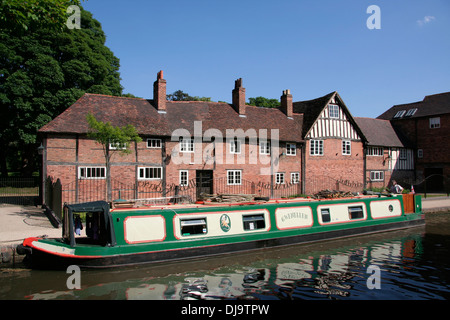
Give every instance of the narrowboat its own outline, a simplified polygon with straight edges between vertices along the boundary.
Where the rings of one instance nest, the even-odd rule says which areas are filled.
[[[33,268],[65,268],[71,264],[84,268],[114,267],[147,263],[163,262],[194,258],[303,243],[313,242],[407,228],[424,225],[425,221],[420,195],[364,195],[345,198],[320,200],[303,198],[257,201],[242,203],[210,203],[149,205],[137,206],[135,202],[128,202],[109,203],[102,201],[65,205],[61,238],[27,238],[17,248],[17,253],[26,255],[24,260]],[[85,216],[85,224],[80,223],[80,215]]]

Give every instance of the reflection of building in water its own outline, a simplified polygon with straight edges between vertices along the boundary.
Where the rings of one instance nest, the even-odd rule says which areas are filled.
[[[248,266],[240,266],[238,270],[229,268],[212,271],[208,274],[196,272],[194,276],[184,276],[179,274],[160,278],[140,278],[131,280],[136,274],[123,273],[115,274],[114,278],[116,282],[101,283],[96,274],[91,275],[97,281],[88,281],[89,273],[83,273],[82,290],[41,290],[27,297],[31,299],[90,299],[101,297],[109,299],[150,300],[203,299],[246,299],[257,298],[257,295],[275,296],[281,299],[329,297],[349,297],[354,292],[366,288],[366,282],[369,276],[366,269],[371,265],[378,265],[381,269],[383,280],[383,273],[391,272],[393,265],[395,270],[408,269],[410,263],[413,264],[417,255],[422,253],[421,236],[368,244],[357,247],[344,248],[338,253],[312,253],[308,256],[290,255],[284,258],[261,260]],[[86,285],[86,283],[95,283],[95,285]]]

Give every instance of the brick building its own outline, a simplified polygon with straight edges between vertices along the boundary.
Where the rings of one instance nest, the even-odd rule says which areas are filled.
[[[426,181],[428,191],[441,191],[449,188],[448,178],[450,175],[450,150],[445,146],[450,139],[450,92],[426,96],[422,101],[407,104],[395,105],[382,114],[377,118],[390,121],[395,131],[399,132],[401,137],[414,149],[414,157],[415,169],[414,173],[417,187],[424,190]]]
[[[191,192],[190,197],[197,198],[200,193],[248,193],[264,196],[277,197],[301,194],[311,194],[323,189],[332,189],[360,191],[371,181],[387,185],[395,166],[393,160],[406,145],[394,139],[380,140],[377,135],[378,126],[368,125],[365,119],[354,119],[338,93],[334,92],[313,100],[294,102],[289,90],[283,91],[278,108],[264,108],[245,105],[245,90],[240,79],[236,80],[232,94],[232,103],[196,101],[166,101],[166,82],[161,71],[154,83],[153,100],[86,94],[39,131],[45,148],[43,159],[44,175],[61,181],[63,192],[63,201],[78,202],[104,198],[106,168],[102,147],[87,136],[89,129],[86,117],[91,112],[98,120],[122,127],[131,123],[144,141],[128,146],[132,153],[123,155],[111,145],[111,150],[116,151],[111,164],[112,198],[147,198],[171,196],[176,192]],[[371,119],[370,123],[385,126],[391,135],[395,133],[388,121]],[[382,148],[383,156],[376,161],[370,161],[374,148]],[[386,165],[385,153],[391,157]]]

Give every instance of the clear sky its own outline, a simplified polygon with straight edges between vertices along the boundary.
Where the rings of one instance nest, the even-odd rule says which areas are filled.
[[[256,0],[87,0],[81,3],[100,22],[107,37],[106,44],[120,60],[120,70],[124,92],[148,99],[153,98],[153,83],[159,70],[164,70],[168,94],[180,89],[192,96],[210,97],[214,101],[230,101],[235,79],[242,78],[247,98],[260,96],[279,99],[283,90],[290,88],[294,101],[314,99],[334,91],[338,92],[353,115],[357,117],[376,117],[393,105],[420,101],[427,95],[450,91],[450,0],[444,0]],[[380,10],[380,19],[373,20],[375,12],[366,9],[375,4]],[[372,23],[379,21],[381,29],[368,29],[367,19]]]

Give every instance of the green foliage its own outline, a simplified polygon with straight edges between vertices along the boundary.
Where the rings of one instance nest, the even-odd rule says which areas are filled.
[[[93,18],[91,13],[81,8],[81,29],[68,29],[65,23],[70,14],[65,13],[69,4],[78,4],[80,1],[58,0],[32,0],[28,1],[18,0],[0,0],[1,5],[0,14],[0,114],[0,167],[2,175],[7,176],[8,169],[16,172],[17,168],[8,168],[6,164],[18,166],[24,175],[30,175],[36,168],[37,131],[43,126],[61,113],[87,92],[94,93],[121,96],[123,88],[120,83],[119,60],[105,45],[106,37],[99,22]]]
[[[62,30],[67,19],[67,8],[71,5],[79,5],[81,1],[75,0],[0,0],[0,25],[4,26],[8,29],[16,32],[34,30],[42,27],[58,31]]]
[[[211,101],[211,99],[212,98],[208,97],[190,96],[189,94],[185,93],[181,90],[178,90],[170,94],[167,95],[167,100],[172,101]]]
[[[270,99],[259,96],[260,97],[250,98],[249,97],[249,101],[248,105],[256,106],[261,107],[274,108],[280,106],[280,104],[279,100],[275,99]]]
[[[87,116],[87,120],[91,130],[88,134],[89,137],[94,139],[103,146],[106,155],[110,149],[109,147],[110,143],[114,148],[122,153],[127,154],[131,152],[128,147],[132,141],[138,142],[142,141],[137,132],[134,126],[129,124],[123,128],[112,126],[110,122],[105,122],[97,121],[93,114],[89,113]]]
[[[108,201],[111,201],[111,184],[110,163],[112,156],[115,152],[113,151],[118,151],[123,154],[128,154],[131,152],[128,147],[132,141],[138,142],[142,141],[137,132],[134,126],[129,124],[123,128],[112,126],[110,122],[105,122],[97,121],[93,114],[89,113],[87,116],[87,120],[91,130],[88,134],[88,136],[94,139],[102,145],[105,157],[106,171],[107,197]]]

